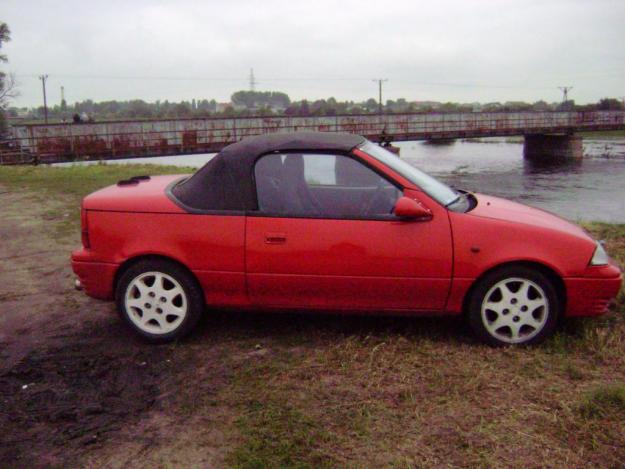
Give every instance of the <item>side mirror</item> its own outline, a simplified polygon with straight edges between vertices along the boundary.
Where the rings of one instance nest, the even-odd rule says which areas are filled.
[[[405,196],[401,196],[396,203],[393,211],[396,216],[401,218],[425,221],[432,219],[432,214],[430,210],[414,199]]]

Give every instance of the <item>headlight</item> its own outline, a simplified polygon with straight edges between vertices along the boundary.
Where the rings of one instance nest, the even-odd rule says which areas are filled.
[[[595,266],[606,265],[609,263],[609,257],[600,242],[597,242],[597,246],[589,265]]]

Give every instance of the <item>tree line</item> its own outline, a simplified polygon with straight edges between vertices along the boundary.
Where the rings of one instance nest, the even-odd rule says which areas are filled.
[[[65,102],[48,107],[48,115],[51,122],[73,121],[78,116],[81,121],[87,116],[89,120],[146,119],[194,118],[218,116],[227,117],[265,116],[285,115],[290,116],[328,116],[342,114],[374,114],[379,112],[377,100],[371,98],[363,102],[349,101],[339,101],[332,97],[327,99],[291,101],[286,93],[278,92],[263,92],[239,91],[233,94],[230,103],[219,103],[214,99],[200,99],[184,100],[179,102],[163,101],[147,102],[139,99],[124,101],[117,100],[96,102],[92,100],[84,100],[68,106]],[[588,111],[597,110],[624,110],[623,102],[613,98],[605,98],[594,104],[577,105],[573,100],[562,103],[549,103],[542,101],[531,103],[520,102],[462,103],[429,101],[425,102],[410,102],[402,98],[396,100],[387,100],[382,107],[383,113],[421,112],[458,112],[539,111],[576,110]],[[43,106],[29,109],[9,107],[7,113],[9,117],[30,120],[42,120],[44,113]]]

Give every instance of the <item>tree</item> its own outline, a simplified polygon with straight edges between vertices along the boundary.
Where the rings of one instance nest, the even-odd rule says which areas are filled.
[[[295,105],[291,105],[285,109],[284,114],[287,116],[296,116],[298,113],[298,107]]]
[[[235,106],[243,107],[247,109],[259,109],[265,107],[282,110],[286,109],[290,104],[290,99],[288,95],[282,92],[270,92],[248,91],[241,90],[232,94],[231,101]]]
[[[557,110],[562,111],[571,111],[575,110],[575,101],[573,100],[568,100],[563,102],[558,106]]]
[[[597,110],[623,110],[623,103],[616,99],[612,98],[602,98],[597,104]]]
[[[0,134],[4,134],[6,130],[6,125],[5,110],[10,98],[17,96],[15,79],[13,75],[8,75],[0,70]],[[8,25],[3,22],[0,25],[0,50],[4,42],[10,41],[10,31]],[[0,54],[0,63],[6,63],[8,60],[5,54]]]
[[[532,110],[537,111],[546,111],[551,110],[551,106],[545,101],[544,100],[540,100],[535,102],[532,106]]]
[[[176,117],[189,117],[191,114],[191,107],[189,103],[185,101],[183,101],[177,104],[176,103],[175,109]]]
[[[378,106],[379,106],[378,102],[373,98],[369,98],[363,107],[368,111],[370,112],[374,112],[378,110]]]
[[[325,113],[326,105],[326,101],[322,99],[321,100],[317,100],[313,102],[310,106],[310,110],[312,115],[324,115]]]
[[[10,41],[10,30],[7,24],[3,22],[1,23],[0,24],[0,48],[2,47],[2,43]],[[5,54],[0,54],[0,62],[5,62],[5,64],[8,60]]]
[[[310,110],[309,106],[308,101],[304,99],[304,100],[301,101],[300,106],[299,112],[300,116],[309,116],[310,114]]]

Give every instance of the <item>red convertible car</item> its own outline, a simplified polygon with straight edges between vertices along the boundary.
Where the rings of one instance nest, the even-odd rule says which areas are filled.
[[[191,176],[138,176],[88,195],[82,203],[82,248],[71,255],[78,286],[92,297],[115,301],[123,318],[140,336],[157,343],[180,338],[192,330],[208,304],[212,306],[272,310],[296,309],[387,314],[465,314],[478,338],[494,345],[539,343],[551,334],[562,316],[593,316],[605,313],[623,278],[619,268],[583,229],[550,213],[490,196],[454,190],[359,135],[333,133],[291,133],[250,137],[227,147]]]

